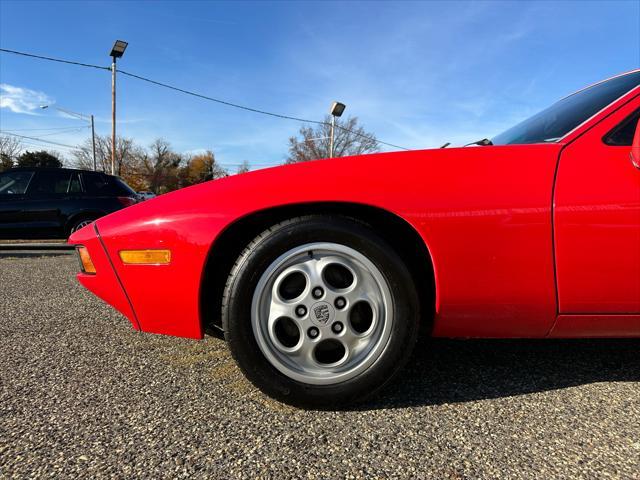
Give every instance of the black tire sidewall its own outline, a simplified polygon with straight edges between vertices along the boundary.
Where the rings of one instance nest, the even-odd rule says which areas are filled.
[[[88,221],[92,222],[96,220],[96,217],[89,216],[85,216],[74,220],[68,228],[68,236],[75,232],[79,224],[84,223],[82,222]]]
[[[400,258],[387,243],[369,227],[356,221],[342,217],[302,217],[278,225],[261,234],[242,254],[232,272],[226,289],[222,315],[225,335],[233,356],[249,380],[266,393],[287,403],[299,406],[326,409],[344,406],[366,398],[384,386],[405,363],[415,343],[419,317],[417,296],[410,273]],[[352,379],[334,385],[312,385],[299,382],[287,377],[270,364],[258,346],[251,324],[251,308],[253,296],[258,282],[265,270],[282,254],[300,245],[316,242],[329,242],[341,244],[359,251],[375,264],[385,277],[392,295],[393,327],[384,351],[369,368]]]

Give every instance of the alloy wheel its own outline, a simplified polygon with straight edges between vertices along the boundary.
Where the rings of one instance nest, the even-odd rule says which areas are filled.
[[[384,353],[393,327],[392,295],[385,277],[374,263],[361,253],[347,246],[335,243],[312,243],[299,246],[286,252],[269,265],[259,280],[253,296],[251,320],[253,332],[260,349],[269,362],[279,371],[290,378],[304,383],[316,385],[329,385],[349,380],[369,368]]]

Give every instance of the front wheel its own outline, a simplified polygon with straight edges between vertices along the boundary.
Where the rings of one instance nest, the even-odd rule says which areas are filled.
[[[340,407],[363,399],[385,385],[407,360],[416,339],[418,322],[418,300],[411,276],[403,262],[388,244],[368,226],[344,217],[309,216],[292,219],[274,226],[254,239],[239,257],[229,276],[223,299],[223,327],[233,356],[249,380],[266,393],[284,402],[298,406],[320,408]]]

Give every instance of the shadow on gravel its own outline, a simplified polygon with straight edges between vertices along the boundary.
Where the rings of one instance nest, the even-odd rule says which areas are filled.
[[[10,250],[4,251],[0,249],[0,259],[7,258],[28,258],[49,257],[53,257],[68,256],[73,255],[73,251],[12,251]]]
[[[363,410],[429,405],[497,398],[559,389],[597,382],[640,382],[640,339],[556,340],[446,340],[434,339],[419,341],[407,366],[394,382],[379,395],[356,409]]]

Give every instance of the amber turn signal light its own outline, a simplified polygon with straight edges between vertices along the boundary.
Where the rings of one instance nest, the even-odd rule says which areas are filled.
[[[81,246],[76,249],[79,257],[82,270],[83,273],[91,274],[95,274],[96,270],[88,251],[86,247]]]
[[[171,260],[171,250],[123,250],[119,252],[120,258],[124,264],[137,264],[158,265],[169,264]]]

